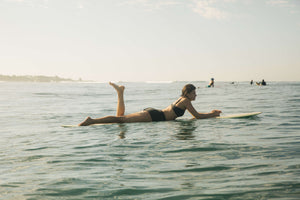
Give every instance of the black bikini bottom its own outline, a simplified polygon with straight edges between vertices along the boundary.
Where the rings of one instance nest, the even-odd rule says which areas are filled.
[[[147,108],[143,110],[146,111],[150,114],[150,115],[152,119],[152,121],[166,121],[164,113],[160,110],[159,110],[152,108]]]

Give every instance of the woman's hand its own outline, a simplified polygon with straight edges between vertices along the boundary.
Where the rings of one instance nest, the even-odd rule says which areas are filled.
[[[216,117],[221,115],[219,114],[223,112],[220,110],[212,110],[211,113]]]

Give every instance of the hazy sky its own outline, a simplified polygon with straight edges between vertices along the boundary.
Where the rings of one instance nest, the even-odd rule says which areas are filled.
[[[217,80],[228,81],[247,81],[252,80],[259,81],[263,78],[268,81],[300,81],[300,0],[0,0],[0,74],[9,75],[56,75],[67,78],[103,81],[161,81],[178,80],[193,81],[200,80],[208,81],[212,76]]]

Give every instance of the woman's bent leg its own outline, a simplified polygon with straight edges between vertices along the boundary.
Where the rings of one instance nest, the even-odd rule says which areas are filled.
[[[124,95],[124,91],[125,87],[121,85],[121,86],[118,85],[111,82],[109,82],[110,85],[114,87],[117,92],[118,96],[118,98],[117,111],[116,116],[124,116],[125,110]]]
[[[131,114],[124,116],[125,111],[124,96],[124,91],[125,87],[117,85],[111,82],[108,83],[113,86],[117,92],[118,96],[117,112],[117,116],[108,116],[100,118],[94,119],[87,117],[83,122],[78,125],[81,126],[86,126],[94,124],[109,123],[122,123],[141,122],[148,122],[152,121],[151,117],[148,112],[140,112]]]

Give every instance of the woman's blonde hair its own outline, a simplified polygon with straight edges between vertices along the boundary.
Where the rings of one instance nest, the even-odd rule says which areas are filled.
[[[196,87],[192,84],[188,84],[184,86],[182,90],[182,95],[180,96],[185,97],[190,93],[196,89]]]

